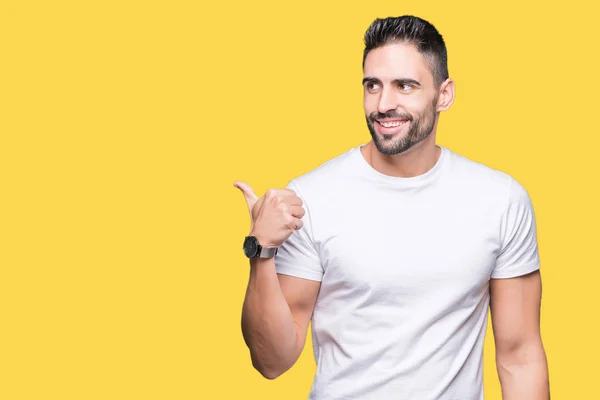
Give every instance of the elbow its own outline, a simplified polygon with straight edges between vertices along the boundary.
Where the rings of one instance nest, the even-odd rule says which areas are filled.
[[[277,378],[288,370],[284,368],[276,368],[263,365],[255,359],[253,357],[252,362],[253,367],[265,378],[269,380],[273,380]]]
[[[279,377],[282,373],[278,372],[274,372],[266,370],[259,370],[259,371],[263,377],[269,380],[273,380]]]
[[[498,366],[504,369],[510,369],[514,366],[521,366],[535,364],[546,363],[546,357],[543,345],[540,340],[532,340],[525,342],[517,342],[508,344],[504,346],[498,346],[496,354],[496,362]]]

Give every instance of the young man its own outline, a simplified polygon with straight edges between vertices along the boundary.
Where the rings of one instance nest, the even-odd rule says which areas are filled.
[[[499,377],[505,400],[548,400],[549,392],[547,363],[540,333],[541,284],[534,212],[527,191],[511,176],[465,158],[435,143],[438,115],[452,105],[455,89],[447,69],[447,55],[443,38],[429,22],[412,16],[375,20],[365,34],[364,69],[364,110],[372,141],[349,150],[292,181],[283,189],[270,189],[260,200],[244,182],[234,184],[245,194],[253,223],[243,251],[250,259],[250,279],[243,308],[242,329],[255,369],[272,380],[293,366],[303,349],[310,319],[317,369],[309,396],[313,400],[355,399],[450,400],[483,400],[482,360],[488,305],[491,311]]]

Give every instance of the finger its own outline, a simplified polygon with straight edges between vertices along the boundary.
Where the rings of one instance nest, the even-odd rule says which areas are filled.
[[[292,216],[299,219],[303,217],[305,214],[305,209],[301,206],[289,206],[289,208],[288,209]]]
[[[288,197],[292,196],[296,196],[296,192],[290,189],[285,188],[281,188],[279,189],[271,189],[265,194],[269,194],[275,196]]]
[[[300,197],[296,196],[290,196],[283,198],[283,200],[287,205],[292,206],[302,206],[304,203],[302,199]]]
[[[244,194],[247,197],[252,200],[257,201],[258,197],[254,192],[252,188],[247,183],[239,181],[234,182],[234,186],[241,190]]]
[[[234,186],[241,190],[245,197],[248,207],[251,212],[252,208],[258,199],[258,197],[254,192],[252,188],[247,184],[243,182],[238,181],[234,183]]]
[[[303,222],[302,220],[298,218],[294,218],[293,221],[293,226],[294,230],[300,230],[303,226]]]

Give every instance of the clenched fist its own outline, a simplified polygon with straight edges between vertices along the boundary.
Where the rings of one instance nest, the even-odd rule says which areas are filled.
[[[293,190],[287,189],[269,189],[264,196],[259,198],[248,184],[241,182],[235,182],[234,186],[240,189],[243,193],[247,203],[251,218],[251,226],[250,235],[256,236],[263,247],[279,247],[295,230],[299,230],[303,225],[301,219],[305,213],[302,200],[296,194]]]

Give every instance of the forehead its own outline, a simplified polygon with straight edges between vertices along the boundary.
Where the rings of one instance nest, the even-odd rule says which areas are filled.
[[[432,73],[425,59],[413,44],[401,43],[393,43],[371,50],[366,57],[364,65],[364,75],[377,78],[383,81],[393,80],[399,78],[410,78],[426,84],[433,82]]]

